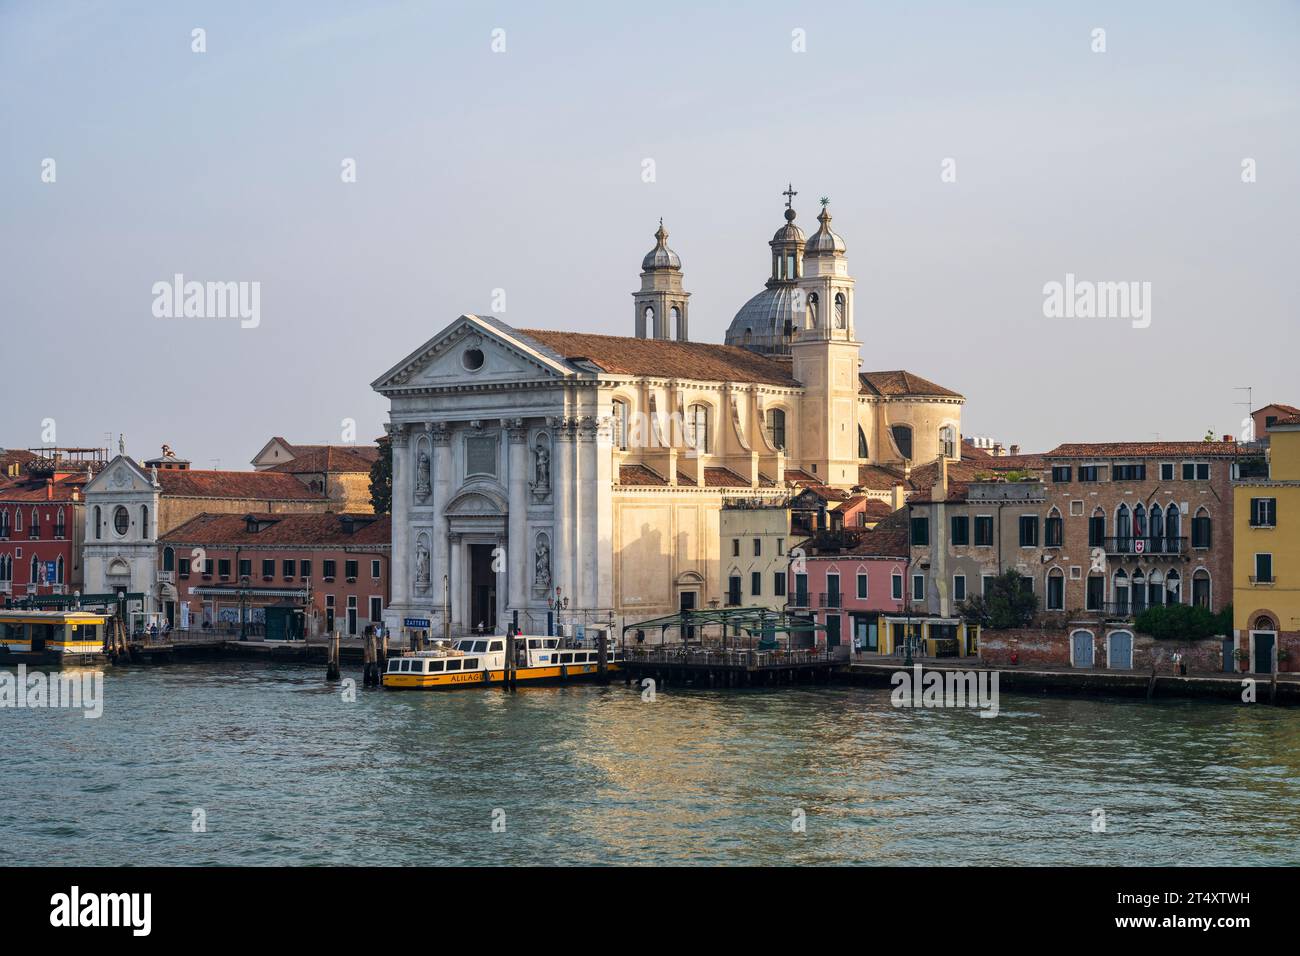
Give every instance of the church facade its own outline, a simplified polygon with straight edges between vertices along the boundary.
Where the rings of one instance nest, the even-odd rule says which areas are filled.
[[[824,486],[890,496],[868,477],[874,472],[960,456],[962,396],[905,371],[861,372],[854,308],[854,285],[841,239],[823,207],[815,234],[806,238],[788,201],[783,224],[769,243],[771,268],[766,287],[736,314],[723,345],[690,341],[682,265],[661,224],[642,266],[629,337],[515,328],[494,317],[462,315],[372,383],[390,402],[393,530],[389,627],[400,628],[407,617],[430,621],[433,632],[502,631],[512,622],[534,634],[553,622],[566,633],[601,628],[617,636],[625,624],[727,600],[719,518],[724,499],[779,500],[801,486]]]

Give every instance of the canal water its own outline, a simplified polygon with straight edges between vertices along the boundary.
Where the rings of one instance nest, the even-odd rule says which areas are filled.
[[[1000,716],[982,719],[975,710],[895,710],[886,689],[830,687],[719,691],[664,689],[650,702],[623,685],[396,694],[357,687],[355,703],[322,682],[323,668],[251,662],[105,670],[103,717],[85,720],[79,711],[0,709],[0,865],[572,864],[1297,864],[1300,856],[1300,711],[1262,705],[1002,696]]]

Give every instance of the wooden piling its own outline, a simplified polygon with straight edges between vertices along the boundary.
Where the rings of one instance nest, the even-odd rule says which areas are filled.
[[[341,678],[340,661],[340,632],[335,630],[329,641],[326,681],[337,681]]]
[[[597,671],[599,684],[609,684],[608,663],[607,636],[603,630],[600,634],[598,648],[598,667]]]

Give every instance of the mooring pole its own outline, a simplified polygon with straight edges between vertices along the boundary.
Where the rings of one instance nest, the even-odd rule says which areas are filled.
[[[339,663],[340,649],[340,635],[338,630],[336,629],[330,639],[328,655],[326,681],[336,681],[340,679],[340,667]]]
[[[598,645],[598,679],[601,684],[609,684],[608,667],[608,647],[607,631],[601,630]]]

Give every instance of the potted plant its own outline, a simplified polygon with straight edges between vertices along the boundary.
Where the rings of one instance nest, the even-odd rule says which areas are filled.
[[[1283,648],[1279,648],[1276,653],[1278,664],[1278,668],[1279,672],[1287,670],[1285,663],[1291,659],[1290,650]]]
[[[1245,673],[1249,659],[1249,652],[1243,648],[1236,648],[1233,652],[1234,659],[1238,662],[1240,672]]]

